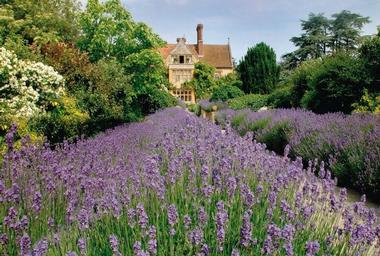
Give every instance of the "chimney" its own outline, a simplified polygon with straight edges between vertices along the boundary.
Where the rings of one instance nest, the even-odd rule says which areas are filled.
[[[198,24],[196,29],[197,31],[197,44],[198,56],[203,57],[204,52],[203,45],[203,24]]]

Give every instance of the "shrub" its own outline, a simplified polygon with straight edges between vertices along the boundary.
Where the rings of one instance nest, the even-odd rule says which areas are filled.
[[[262,144],[252,143],[250,137],[241,138],[231,131],[226,131],[179,108],[171,108],[149,116],[146,121],[119,127],[87,140],[81,140],[74,144],[65,144],[52,151],[49,147],[23,147],[19,150],[9,151],[1,171],[2,199],[0,212],[2,241],[1,248],[5,255],[23,255],[48,252],[49,255],[66,255],[69,250],[81,255],[217,255],[222,256],[245,255],[379,255],[378,240],[379,224],[376,220],[376,214],[365,206],[365,199],[352,205],[347,199],[347,189],[338,189],[332,177],[317,178],[309,171],[305,171],[300,160],[292,161],[288,158],[276,156],[268,152]],[[11,143],[13,134],[9,133],[7,137]]]
[[[64,92],[64,78],[51,67],[43,64],[39,62],[35,62],[19,60],[16,55],[4,48],[0,48],[0,104],[6,106],[8,110],[8,113],[22,117],[29,117],[36,113],[45,111],[50,106],[50,101],[59,98]]]
[[[307,91],[311,89],[311,82],[315,74],[320,67],[322,62],[319,58],[315,60],[311,60],[303,62],[291,75],[290,78],[291,87],[291,91],[293,106],[297,107],[301,107],[301,100]]]
[[[210,100],[213,101],[223,101],[223,102],[228,100],[231,99],[243,96],[244,94],[244,92],[237,87],[236,87],[232,85],[223,85],[219,87],[218,87],[213,93]]]
[[[294,97],[293,92],[293,88],[290,84],[285,86],[281,87],[275,89],[272,93],[268,95],[268,99],[267,101],[268,105],[274,108],[291,108],[293,105],[293,99]]]
[[[268,149],[272,150],[278,154],[283,154],[286,146],[289,144],[289,139],[288,137],[291,130],[290,126],[288,121],[282,121],[274,124],[268,127],[271,120],[270,118],[264,118],[252,124],[252,126],[257,130],[261,129],[261,132],[258,132],[257,139],[259,141],[266,144]]]
[[[380,114],[380,95],[372,94],[372,95],[368,93],[368,89],[367,91],[365,88],[364,93],[359,102],[354,103],[352,106],[354,108],[353,112],[356,113],[367,112],[371,113]]]
[[[267,95],[253,94],[249,94],[244,96],[232,99],[228,101],[228,104],[232,109],[237,110],[248,108],[254,111],[256,111],[265,106],[267,106],[268,101],[268,97]]]
[[[204,99],[210,97],[210,96],[215,89],[216,87],[216,82],[214,78],[215,74],[215,68],[212,66],[206,63],[202,62],[195,63],[194,78],[190,81],[188,82],[183,85],[195,89],[196,98],[199,99]]]
[[[158,110],[177,105],[177,98],[171,95],[168,91],[151,86],[146,88],[146,92],[138,95],[136,100],[133,101],[133,106],[136,112],[145,115],[153,113]]]
[[[71,139],[78,136],[87,133],[86,125],[89,120],[89,115],[85,112],[79,110],[75,98],[66,97],[62,97],[59,101],[56,102],[56,107],[52,110],[48,112],[40,114],[36,116],[31,119],[30,124],[31,130],[44,135],[48,140],[52,144],[60,143],[65,139]]]
[[[290,144],[290,156],[295,157],[302,157],[305,167],[312,164],[315,160],[322,161],[331,169],[333,175],[338,178],[339,185],[351,187],[363,193],[371,195],[375,198],[380,198],[380,148],[380,117],[372,114],[361,114],[345,115],[341,113],[332,113],[321,115],[308,111],[300,110],[279,109],[263,112],[255,112],[248,110],[239,111],[225,110],[217,114],[219,123],[225,124],[231,121],[231,125],[240,135],[244,135],[249,131],[253,131],[253,138],[260,142],[267,144],[268,148],[280,154],[285,150],[286,145]],[[314,169],[315,173],[321,172],[322,176],[326,174],[325,170],[321,171]],[[221,120],[223,118],[230,120]]]
[[[353,109],[352,104],[360,99],[363,89],[369,85],[369,77],[361,61],[354,57],[344,54],[338,54],[338,55],[327,57],[324,59],[322,64],[313,76],[310,88],[301,100],[303,107],[314,111],[318,113],[336,112],[340,111],[344,113],[350,113]]]

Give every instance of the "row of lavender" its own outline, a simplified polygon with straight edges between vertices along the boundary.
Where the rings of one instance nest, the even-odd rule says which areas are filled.
[[[252,131],[255,140],[267,145],[269,149],[281,154],[286,149],[292,157],[301,156],[305,163],[316,160],[324,161],[342,186],[352,187],[363,193],[367,193],[380,200],[380,115],[362,114],[345,115],[341,113],[333,113],[318,115],[311,112],[299,109],[278,109],[264,112],[255,112],[248,110],[237,111],[229,110],[220,111],[217,115],[217,120],[221,125],[229,124],[242,135]]]
[[[12,143],[16,129],[6,136],[10,151],[2,164],[0,186],[0,255],[199,255],[380,255],[380,228],[374,212],[364,206],[365,199],[352,205],[346,204],[346,190],[342,189],[336,194],[335,182],[328,171],[321,166],[319,179],[314,174],[316,165],[311,163],[307,170],[303,169],[301,160],[291,161],[287,156],[279,157],[266,150],[264,145],[252,143],[252,136],[241,137],[231,130],[222,131],[220,127],[198,118],[176,107],[151,115],[146,121],[116,128],[94,138],[80,141],[76,144],[65,144],[53,151],[47,147],[30,146],[25,138],[21,150],[13,150]]]

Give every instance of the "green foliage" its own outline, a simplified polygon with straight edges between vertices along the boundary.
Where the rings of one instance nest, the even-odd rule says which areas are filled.
[[[292,85],[292,89],[293,105],[297,107],[301,106],[301,100],[308,89],[309,91],[311,87],[311,82],[315,74],[318,70],[322,64],[322,60],[320,59],[315,59],[317,60],[312,60],[306,61],[303,63],[296,69],[294,71],[290,77],[290,82]]]
[[[302,61],[309,59],[313,59],[321,57],[326,54],[327,50],[328,43],[330,39],[328,32],[330,25],[330,20],[326,18],[322,13],[318,14],[310,13],[308,20],[301,20],[301,27],[304,32],[300,37],[293,37],[289,40],[298,48],[295,52],[295,55]]]
[[[85,112],[80,110],[77,105],[75,98],[66,97],[62,97],[57,103],[57,105],[54,109],[50,111],[36,116],[31,119],[30,124],[31,130],[43,135],[47,138],[49,142],[53,144],[57,143],[62,142],[63,139],[71,139],[81,134],[86,134],[86,124],[89,120],[89,115]]]
[[[284,153],[284,149],[289,143],[289,139],[287,134],[288,134],[290,130],[289,124],[287,121],[283,121],[277,123],[273,125],[268,129],[265,129],[263,133],[258,136],[257,140],[266,144],[267,148],[275,152],[280,155]],[[263,120],[257,121],[257,129],[264,127],[269,123],[269,119],[265,119]]]
[[[75,0],[42,0],[38,1],[32,0],[14,0],[12,1],[8,1],[0,7],[0,22],[2,29],[0,33],[0,44],[3,44],[7,38],[17,35],[21,37],[22,41],[26,41],[29,45],[34,43],[39,44],[43,44],[49,42],[56,42],[60,40],[65,41],[76,39],[78,32],[77,21],[79,9],[79,2]]]
[[[190,104],[188,108],[189,111],[194,113],[195,115],[200,116],[201,114],[201,108],[199,104]]]
[[[81,50],[88,52],[91,61],[97,61],[103,58],[114,57],[120,62],[124,62],[126,57],[131,54],[139,52],[145,49],[153,49],[163,44],[163,42],[146,24],[134,22],[130,13],[124,8],[119,0],[108,0],[104,2],[97,0],[89,0],[85,11],[81,14],[80,23],[82,34],[78,41],[78,45]]]
[[[215,89],[217,85],[214,77],[215,75],[215,68],[206,63],[202,62],[195,63],[194,77],[191,81],[187,82],[184,86],[190,87],[195,89],[196,98],[199,99],[203,99],[209,97]]]
[[[268,97],[267,101],[268,105],[274,108],[291,108],[293,105],[293,101],[294,97],[293,92],[293,87],[290,85],[284,85],[286,86],[279,87],[275,89],[272,93],[268,95]]]
[[[364,89],[364,93],[359,102],[355,102],[352,106],[354,109],[354,111],[352,112],[359,113],[373,113],[380,114],[380,95],[371,95],[369,94],[367,89]]]
[[[268,100],[268,95],[253,94],[249,94],[244,96],[232,99],[228,101],[228,104],[232,109],[237,110],[248,108],[254,111],[256,111],[265,106],[267,106]]]
[[[364,62],[365,68],[369,71],[372,81],[370,88],[370,92],[380,93],[380,28],[379,30],[379,34],[376,36],[372,38],[366,40],[359,49],[359,53],[360,59]]]
[[[125,74],[131,75],[131,83],[133,87],[137,94],[146,94],[146,90],[151,90],[148,88],[153,87],[163,89],[168,87],[167,71],[162,58],[159,53],[155,50],[145,49],[138,53],[135,53],[128,56],[123,64]]]
[[[226,84],[228,85],[223,85],[217,88],[213,93],[210,100],[213,101],[227,101],[227,100],[239,97],[244,96],[244,92],[237,87],[232,85]]]
[[[340,111],[344,113],[350,113],[353,109],[352,104],[360,99],[363,89],[368,86],[369,80],[368,75],[362,63],[357,58],[344,54],[339,54],[339,55],[328,57],[324,59],[321,65],[312,78],[310,82],[310,88],[303,97],[301,101],[301,105],[318,113],[336,112]]]
[[[138,95],[136,101],[135,100],[134,105],[135,111],[136,111],[142,115],[145,115],[153,113],[161,109],[174,106],[177,104],[177,99],[173,96],[163,89],[159,89],[151,86],[146,88],[145,92]]]
[[[355,13],[351,13],[350,11],[344,10],[338,13],[332,15],[333,19],[331,22],[331,50],[334,52],[338,52],[342,50],[347,51],[356,49],[358,44],[360,43],[361,35],[361,31],[364,25],[370,22],[369,17],[364,17],[359,14]]]
[[[283,59],[284,66],[289,69],[293,69],[300,65],[303,62],[307,60],[319,58],[331,53],[337,53],[343,51],[348,52],[356,49],[361,42],[362,39],[360,35],[364,25],[370,22],[369,18],[346,10],[344,10],[339,13],[332,14],[332,19],[325,18],[324,14],[318,14],[310,13],[308,20],[301,20],[301,27],[303,32],[300,37],[293,37],[289,40],[298,48],[293,52],[286,54],[282,57]]]
[[[279,80],[280,68],[276,62],[276,55],[273,49],[264,43],[258,43],[254,48],[249,48],[247,53],[240,62],[237,68],[237,70],[243,83],[242,88],[245,93],[259,93],[264,94],[272,92],[277,84]]]

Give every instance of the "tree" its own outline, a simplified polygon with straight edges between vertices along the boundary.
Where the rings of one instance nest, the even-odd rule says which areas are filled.
[[[49,42],[68,41],[75,40],[78,35],[79,31],[77,24],[77,19],[79,11],[79,2],[75,0],[13,0],[11,1],[6,1],[0,8],[0,22],[2,29],[0,33],[0,44],[4,43],[6,38],[19,37],[30,45],[34,43],[41,44]]]
[[[309,88],[304,95],[301,101],[302,106],[318,113],[335,112],[351,113],[353,109],[352,104],[358,101],[363,93],[363,89],[367,87],[370,81],[366,70],[362,62],[358,58],[345,54],[341,53],[333,56],[326,57],[311,79]]]
[[[308,20],[301,20],[301,26],[303,33],[298,37],[292,37],[290,40],[298,49],[282,56],[283,62],[283,66],[289,69],[293,69],[300,65],[304,61],[319,58],[331,53],[336,53],[340,51],[351,51],[357,48],[362,39],[360,34],[364,25],[369,22],[369,18],[346,10],[332,15],[332,19],[328,19],[322,13],[318,14],[310,13]]]
[[[277,84],[279,80],[280,68],[276,61],[276,55],[273,49],[264,43],[263,42],[258,44],[254,47],[248,49],[247,53],[240,62],[237,68],[237,70],[243,83],[242,88],[245,93],[260,93],[264,94],[269,93],[274,89]]]
[[[363,61],[366,68],[369,72],[371,76],[372,80],[371,87],[369,88],[371,93],[375,93],[380,94],[380,27],[378,31],[378,35],[375,36],[366,40],[359,49],[359,55],[361,60]]]
[[[119,0],[108,0],[103,3],[98,0],[89,0],[86,8],[80,18],[80,24],[82,31],[82,35],[78,41],[78,45],[81,50],[89,53],[90,60],[94,62],[102,58],[115,57],[121,62],[130,54],[138,52],[144,49],[152,48],[156,48],[164,43],[145,23],[135,23],[132,18],[131,14],[124,8]]]
[[[294,37],[289,40],[296,46],[300,48],[296,51],[296,55],[300,57],[301,60],[304,60],[312,58],[317,58],[322,56],[326,54],[327,50],[327,45],[329,41],[329,36],[328,32],[330,28],[330,22],[322,13],[318,14],[310,13],[308,20],[301,20],[301,26],[304,33],[299,37]]]
[[[215,68],[206,63],[202,62],[195,63],[194,78],[189,82],[184,84],[187,86],[191,87],[195,89],[196,97],[199,99],[201,99],[209,97],[216,87],[215,74]]]
[[[360,34],[362,29],[364,25],[370,22],[369,17],[364,17],[358,14],[345,10],[338,13],[332,15],[333,18],[331,28],[331,51],[336,52],[342,50],[348,51],[351,50],[356,49],[361,37]]]

